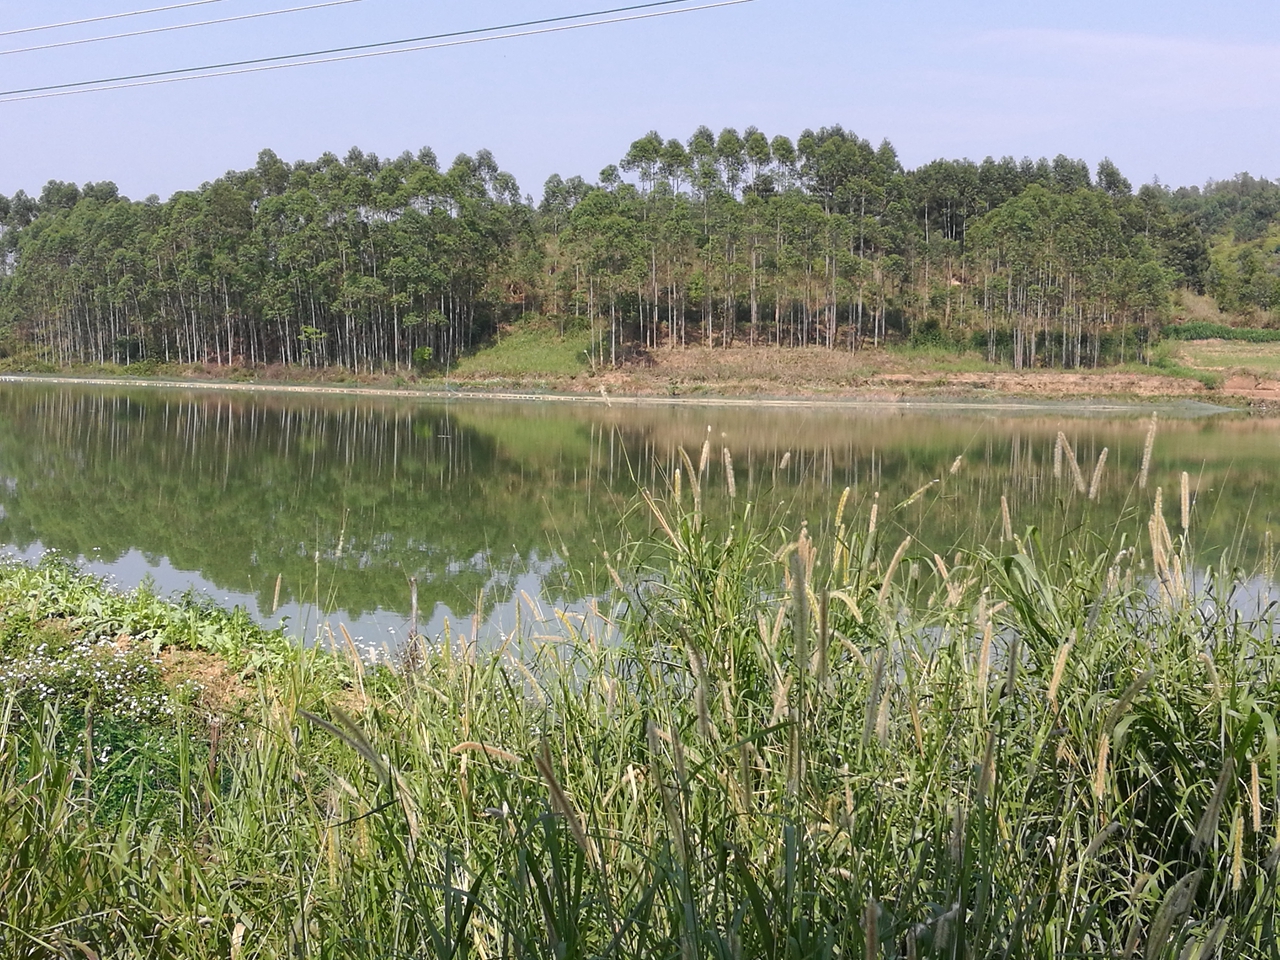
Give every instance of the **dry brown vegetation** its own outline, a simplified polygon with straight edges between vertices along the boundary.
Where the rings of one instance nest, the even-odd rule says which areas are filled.
[[[160,656],[161,675],[166,686],[175,689],[185,689],[191,694],[194,705],[202,712],[219,718],[233,713],[256,695],[257,687],[229,665],[225,659],[203,651],[168,648]]]
[[[1029,396],[1044,398],[1072,398],[1125,396],[1174,397],[1201,395],[1207,389],[1197,381],[1154,371],[1150,374],[1116,370],[1082,371],[1039,370],[1017,372],[985,363],[975,357],[902,351],[867,351],[851,353],[814,348],[781,350],[771,347],[736,346],[726,349],[689,348],[677,351],[658,351],[619,370],[596,377],[579,377],[547,382],[548,386],[569,391],[598,392],[601,386],[613,393],[647,395],[782,396],[893,400],[922,396],[962,397]],[[466,382],[476,386],[505,386],[513,383],[475,377]]]
[[[1246,312],[1234,312],[1224,311],[1212,297],[1186,289],[1176,292],[1173,317],[1174,323],[1189,322],[1205,322],[1237,327],[1270,328],[1280,326],[1280,317],[1271,311],[1253,309]]]

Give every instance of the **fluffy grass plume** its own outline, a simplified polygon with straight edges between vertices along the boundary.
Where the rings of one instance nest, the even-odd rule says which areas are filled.
[[[1152,455],[1154,448],[1158,423],[1158,414],[1153,413],[1144,443],[1138,483],[1140,489],[1145,489],[1147,485]]]
[[[1096,501],[1100,491],[1103,472],[1108,456],[1108,448],[1104,447],[1099,456],[1088,489],[1088,499],[1091,501]]]
[[[1061,445],[1065,460],[1070,472],[1072,480],[1078,492],[1083,495],[1087,492],[1087,486],[1080,468],[1075,451],[1064,433],[1060,431],[1058,435],[1058,443]]]

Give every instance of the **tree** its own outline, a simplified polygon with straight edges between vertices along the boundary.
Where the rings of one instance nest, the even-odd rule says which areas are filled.
[[[754,126],[747,129],[744,135],[744,150],[749,169],[749,176],[751,187],[759,193],[761,189],[761,178],[765,173],[773,158],[772,152],[768,138]]]
[[[1124,197],[1129,197],[1132,193],[1132,185],[1121,173],[1117,166],[1108,158],[1104,158],[1098,165],[1097,176],[1098,186],[1111,197],[1118,199]]]
[[[715,150],[718,163],[721,182],[726,186],[731,197],[737,197],[748,166],[748,160],[743,140],[734,128],[725,128],[718,137]]]
[[[661,165],[664,143],[657,131],[652,131],[645,136],[633,142],[627,154],[621,162],[621,170],[638,173],[643,187],[646,191],[651,190],[657,178]]]

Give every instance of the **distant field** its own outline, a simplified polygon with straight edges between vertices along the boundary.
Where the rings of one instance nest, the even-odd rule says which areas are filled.
[[[1271,378],[1280,378],[1280,343],[1253,343],[1230,341],[1207,340],[1203,341],[1188,341],[1177,344],[1177,355],[1183,364],[1196,369],[1228,373],[1236,371]]]

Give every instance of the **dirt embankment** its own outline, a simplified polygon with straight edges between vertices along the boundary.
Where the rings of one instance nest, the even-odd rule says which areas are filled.
[[[1251,375],[1240,374],[1229,378],[1224,382],[1220,392],[1224,395],[1269,404],[1280,404],[1280,382]]]

